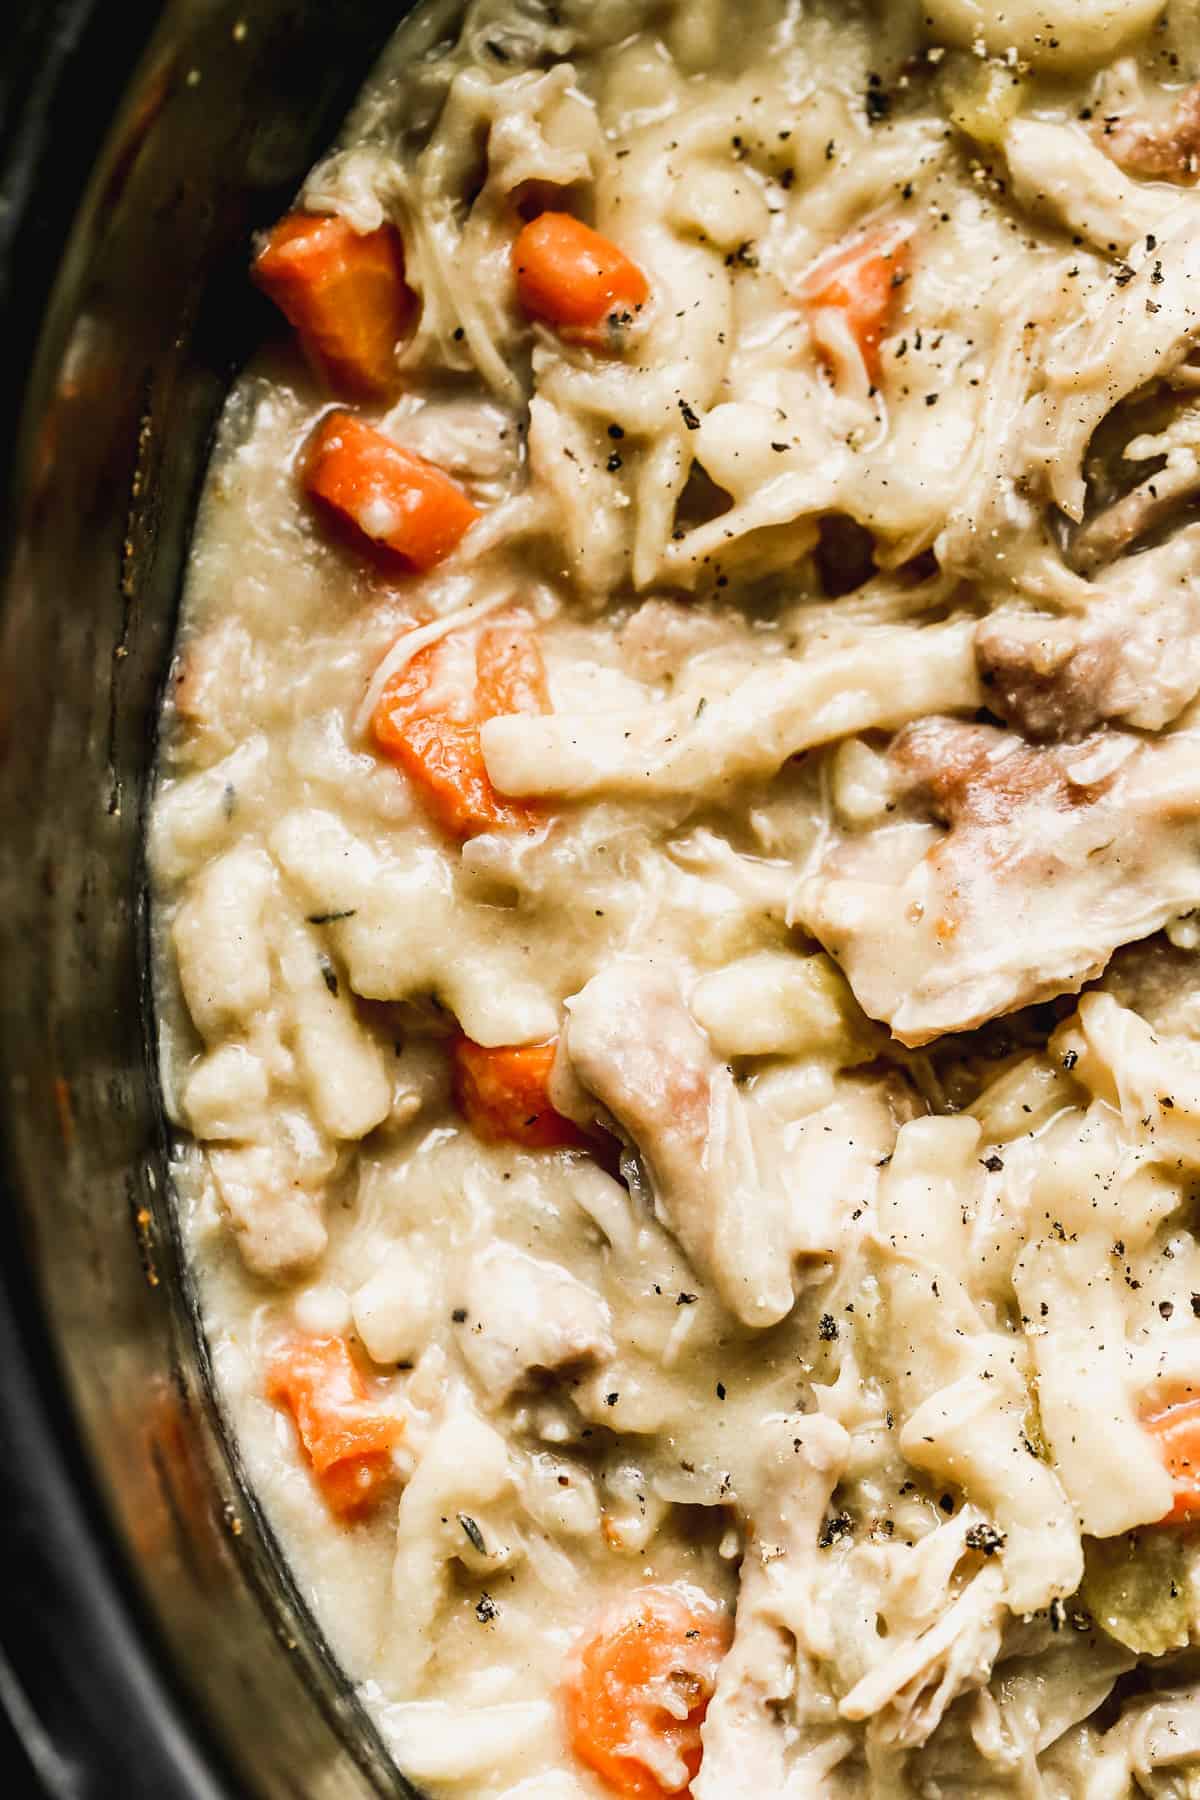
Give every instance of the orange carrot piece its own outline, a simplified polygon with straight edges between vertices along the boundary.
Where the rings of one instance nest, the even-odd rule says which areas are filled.
[[[429,713],[412,719],[389,742],[377,730],[376,741],[413,781],[435,821],[451,836],[464,840],[489,831],[527,829],[535,824],[535,814],[523,805],[503,801],[488,778],[476,725],[463,726]]]
[[[338,1518],[352,1518],[364,1514],[375,1506],[393,1480],[395,1471],[389,1452],[363,1454],[337,1462],[319,1477],[319,1484],[327,1506]]]
[[[568,213],[545,212],[524,227],[514,243],[512,257],[520,303],[529,315],[568,333],[588,333],[613,314],[618,318],[642,308],[650,292],[645,275],[615,244]]]
[[[478,1136],[486,1141],[514,1143],[527,1148],[583,1148],[588,1141],[574,1123],[556,1111],[551,1103],[548,1084],[555,1057],[556,1039],[532,1045],[484,1047],[461,1035],[454,1040],[451,1050],[453,1093],[459,1111]]]
[[[518,625],[492,625],[481,632],[477,647],[477,704],[480,721],[514,713],[543,714],[551,711],[543,661],[535,638],[528,628]]]
[[[420,650],[386,686],[372,717],[371,729],[376,746],[409,776],[436,821],[451,835],[464,839],[486,831],[534,828],[539,816],[531,807],[502,798],[488,777],[480,742],[479,723],[505,712],[541,712],[549,709],[541,655],[531,631],[521,626],[495,627],[480,633],[475,649],[476,677],[473,693],[464,697],[457,717],[450,714],[434,679],[439,645]]]
[[[441,469],[393,442],[381,432],[344,412],[333,412],[322,419],[310,442],[305,471],[305,491],[364,537],[404,558],[417,571],[426,572],[451,553],[480,513],[464,493]]]
[[[268,1368],[265,1389],[267,1399],[291,1412],[302,1444],[329,1507],[338,1516],[349,1516],[368,1509],[392,1475],[390,1450],[401,1434],[401,1421],[373,1407],[347,1341],[339,1337],[295,1339],[278,1352]]]
[[[1161,1523],[1186,1523],[1200,1518],[1200,1397],[1171,1404],[1161,1412],[1144,1418],[1143,1425],[1155,1440],[1167,1470],[1175,1484],[1174,1502]]]
[[[703,1756],[700,1729],[730,1637],[729,1616],[706,1595],[684,1583],[673,1586],[650,1585],[633,1592],[607,1611],[575,1652],[564,1694],[570,1743],[577,1757],[600,1775],[615,1793],[629,1800],[657,1800],[689,1792]],[[654,1768],[643,1759],[643,1746],[652,1749]]]
[[[832,312],[841,316],[855,341],[871,382],[877,381],[881,371],[880,344],[889,324],[897,291],[909,274],[911,263],[910,234],[904,226],[888,225],[866,233],[820,260],[801,284],[800,298],[808,313],[818,345],[836,358],[837,344],[828,340],[822,315]]]
[[[343,218],[293,213],[280,220],[266,237],[253,263],[253,277],[294,327],[308,356],[333,390],[367,398],[386,395],[397,386],[396,347],[409,334],[417,302],[406,282],[403,246],[397,231],[388,225],[361,235]]]

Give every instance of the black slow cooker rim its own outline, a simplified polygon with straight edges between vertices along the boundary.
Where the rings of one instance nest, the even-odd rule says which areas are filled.
[[[0,1549],[0,1581],[6,1599],[0,1621],[0,1700],[37,1780],[53,1800],[107,1800],[118,1794],[137,1800],[221,1800],[235,1791],[196,1719],[175,1689],[111,1537],[65,1401],[44,1319],[13,1277],[22,1248],[6,1228],[2,1242],[5,1276],[0,1292],[0,1511],[6,1524]]]
[[[34,1782],[57,1800],[108,1800],[117,1793],[131,1800],[218,1800],[235,1792],[214,1748],[171,1679],[152,1628],[126,1571],[87,1463],[45,1317],[26,1274],[18,1204],[6,1171],[0,1225],[0,1590],[0,1701],[27,1762],[23,1772],[6,1771],[14,1799]],[[122,94],[164,9],[158,0],[127,0],[120,7],[94,0],[15,0],[7,19],[0,110],[0,310],[6,351],[0,446],[0,494],[9,494],[24,390],[61,251]]]
[[[395,1766],[352,1678],[337,1662],[250,1487],[219,1398],[174,1210],[150,991],[144,807],[153,781],[156,726],[205,463],[222,402],[272,317],[245,277],[252,235],[289,204],[310,165],[332,142],[365,74],[415,0],[343,0],[333,34],[326,0],[17,0],[0,75],[0,404],[9,425],[0,446],[0,790],[0,1358],[0,1693],[50,1795],[90,1800],[287,1800],[314,1784],[343,1800],[416,1794]]]

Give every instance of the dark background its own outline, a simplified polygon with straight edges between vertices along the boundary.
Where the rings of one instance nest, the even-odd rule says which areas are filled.
[[[232,375],[264,329],[244,274],[251,233],[286,207],[410,0],[9,0],[0,13],[0,884],[0,1759],[0,1800],[235,1800],[303,1800],[311,1785],[340,1800],[414,1799],[309,1615],[220,1424],[169,1206],[149,1021],[139,808],[154,754],[154,723],[208,436]],[[21,450],[16,423],[26,380],[38,395]],[[247,51],[235,47],[244,8],[256,25]],[[204,86],[175,78],[202,65]],[[88,1425],[84,1456],[73,1408]]]
[[[0,1800],[303,1800],[311,1784],[340,1800],[412,1796],[314,1625],[221,1429],[169,1211],[149,1026],[139,814],[191,519],[212,425],[233,372],[263,329],[244,275],[251,230],[279,215],[411,0],[9,0],[0,11],[0,923]],[[21,449],[17,421],[27,380],[38,396]],[[248,52],[235,48],[243,7],[257,26]],[[203,91],[174,77],[202,64]],[[74,1408],[88,1424],[88,1455],[81,1450]]]
[[[161,1768],[136,1716],[117,1702],[119,1683],[97,1676],[119,1676],[120,1634],[108,1640],[99,1630],[113,1596],[103,1591],[106,1576],[121,1590],[89,1502],[89,1484],[58,1389],[52,1353],[29,1287],[12,1196],[0,1190],[0,1790],[7,1800],[111,1800],[156,1792],[164,1800],[176,1792],[170,1770]],[[145,0],[7,0],[0,50],[0,379],[0,520],[5,520],[22,389],[63,243],[120,93],[162,8]],[[58,1681],[64,1665],[73,1672],[66,1686]],[[37,1489],[26,1477],[37,1468]]]

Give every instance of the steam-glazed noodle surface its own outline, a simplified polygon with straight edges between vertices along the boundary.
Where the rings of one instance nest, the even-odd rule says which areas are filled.
[[[288,317],[231,397],[200,514],[153,817],[164,1051],[184,1218],[222,1393],[252,1480],[317,1615],[404,1771],[435,1795],[521,1800],[898,1796],[1095,1800],[1200,1795],[1200,965],[1200,222],[1200,21],[1191,0],[926,1],[478,0],[461,19],[423,11],[399,33],[332,154],[256,253],[256,280]]]

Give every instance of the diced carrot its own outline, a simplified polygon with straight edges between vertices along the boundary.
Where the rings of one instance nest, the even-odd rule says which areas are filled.
[[[819,346],[836,360],[839,345],[830,329],[830,313],[847,327],[861,355],[869,378],[876,382],[881,370],[880,345],[889,325],[897,291],[907,277],[911,266],[910,233],[905,226],[887,225],[864,234],[819,261],[803,281],[799,292]]]
[[[339,1336],[294,1339],[275,1356],[267,1371],[265,1397],[291,1411],[302,1444],[329,1508],[339,1517],[361,1513],[374,1503],[392,1473],[390,1450],[401,1434],[401,1421],[372,1405],[347,1341]]]
[[[390,1452],[368,1452],[335,1463],[318,1480],[327,1506],[336,1516],[351,1518],[362,1514],[373,1508],[395,1475]]]
[[[414,782],[433,817],[450,835],[464,840],[485,832],[531,828],[536,817],[528,808],[501,800],[488,777],[476,725],[462,726],[436,715],[422,715],[409,721],[388,740],[378,731],[375,739]]]
[[[1155,1440],[1166,1468],[1176,1485],[1172,1509],[1164,1516],[1163,1523],[1184,1523],[1200,1518],[1200,1397],[1181,1401],[1143,1419],[1143,1425]]]
[[[342,217],[293,213],[280,220],[268,234],[253,263],[253,277],[295,328],[310,359],[335,391],[368,397],[385,395],[397,386],[396,347],[409,333],[417,302],[406,282],[402,240],[391,225],[360,234]]]
[[[436,821],[453,836],[465,839],[486,831],[534,828],[539,816],[530,806],[502,799],[489,779],[480,742],[479,723],[506,712],[541,712],[549,709],[544,672],[536,640],[527,627],[495,627],[480,633],[475,649],[474,692],[461,696],[453,713],[436,676],[439,645],[431,645],[418,652],[387,684],[372,717],[372,734],[377,747],[410,777]]]
[[[519,300],[526,313],[568,334],[594,337],[595,329],[610,318],[618,325],[644,305],[650,292],[644,273],[615,244],[568,213],[545,212],[525,226],[516,239],[512,254]]]
[[[509,714],[544,714],[550,710],[544,665],[536,640],[526,626],[498,625],[482,630],[477,647],[477,700],[479,721]]]
[[[418,572],[428,571],[451,552],[480,513],[466,495],[442,470],[346,412],[333,412],[320,422],[309,445],[304,482],[309,496],[324,505],[364,537],[402,557]]]
[[[729,1616],[704,1593],[686,1584],[645,1586],[610,1607],[575,1651],[565,1689],[568,1732],[573,1752],[625,1800],[664,1800],[665,1796],[688,1794],[702,1757],[700,1729],[730,1637]]]
[[[453,1092],[459,1111],[478,1136],[490,1142],[511,1142],[527,1148],[571,1148],[584,1146],[587,1141],[575,1124],[556,1111],[551,1103],[548,1086],[556,1049],[555,1039],[532,1045],[484,1047],[461,1035],[455,1039],[451,1049]]]

